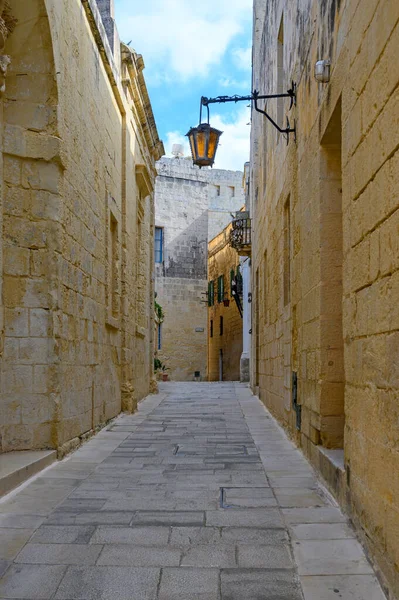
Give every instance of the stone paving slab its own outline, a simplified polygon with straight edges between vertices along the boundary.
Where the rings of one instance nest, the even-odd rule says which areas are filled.
[[[232,569],[221,571],[221,596],[223,600],[302,600],[301,588],[299,580],[294,571],[285,570],[255,569]]]
[[[167,546],[165,547],[149,546],[108,544],[104,548],[97,562],[98,565],[117,566],[152,567],[179,566],[181,562],[181,552],[177,549]]]
[[[156,593],[160,577],[160,569],[150,568],[136,568],[115,566],[113,567],[70,567],[62,581],[55,595],[55,600],[67,600],[71,599],[84,600],[152,600],[156,597]]]
[[[341,575],[337,576],[303,577],[301,580],[306,600],[386,600],[381,588],[373,575]]]
[[[14,599],[29,599],[33,600],[40,599],[47,600],[55,593],[66,571],[67,567],[63,566],[35,565],[19,565],[15,564],[10,566],[3,576],[0,580],[0,597]]]
[[[360,545],[342,513],[329,500],[308,463],[260,403],[245,386],[231,383],[175,384],[162,385],[162,393],[141,403],[136,414],[122,416],[70,456],[0,502],[0,599],[39,600],[316,600],[383,600],[382,592]]]
[[[27,564],[72,565],[94,565],[98,558],[102,549],[101,545],[65,544],[40,544],[28,543],[18,555],[14,562]]]
[[[163,569],[161,582],[158,596],[159,600],[219,600],[219,573],[218,569],[180,568],[178,569]]]

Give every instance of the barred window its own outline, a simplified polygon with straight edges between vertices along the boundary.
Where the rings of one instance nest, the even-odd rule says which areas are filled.
[[[155,227],[155,262],[158,263],[162,263],[163,261],[163,228],[159,227]]]

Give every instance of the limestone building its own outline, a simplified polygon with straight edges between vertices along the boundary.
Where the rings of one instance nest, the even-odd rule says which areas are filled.
[[[149,392],[153,365],[153,262],[155,161],[163,154],[143,75],[143,57],[119,41],[113,17],[113,0],[73,0],[67,3],[56,0],[9,1],[2,6],[1,39],[9,34],[3,46],[0,67],[4,78],[0,106],[1,127],[0,196],[3,235],[0,242],[1,286],[1,355],[0,450],[54,448],[63,454],[83,437],[123,410],[130,410]]]
[[[170,378],[179,381],[192,381],[195,377],[207,380],[207,328],[208,242],[231,221],[231,213],[240,209],[244,201],[241,172],[212,169],[201,169],[193,166],[190,158],[162,158],[157,164],[158,177],[156,181],[155,202],[155,260],[157,301],[162,307],[165,316],[163,323],[158,326],[156,345],[157,356],[166,367]]]
[[[395,596],[399,591],[399,456],[398,452],[399,362],[399,64],[399,3],[388,0],[338,1],[254,0],[253,88],[265,94],[286,92],[292,81],[297,85],[297,102],[290,112],[288,100],[269,100],[267,109],[280,126],[296,122],[296,143],[291,135],[289,145],[262,115],[253,110],[251,149],[251,214],[253,221],[252,271],[253,285],[253,351],[252,385],[263,401],[291,433],[353,519],[378,566],[383,579]],[[324,60],[320,67],[319,81],[314,77],[316,62]]]
[[[243,339],[242,278],[240,262],[240,258],[237,252],[230,244],[231,223],[209,242],[208,247],[208,381],[240,381],[240,364],[243,347]]]

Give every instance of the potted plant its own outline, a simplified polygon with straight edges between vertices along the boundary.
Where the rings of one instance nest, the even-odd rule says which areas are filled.
[[[230,301],[230,299],[226,296],[228,295],[226,295],[223,300],[223,303],[225,307],[229,307]]]
[[[167,380],[168,382],[168,373],[166,371],[169,369],[165,366],[167,365],[162,364],[162,368],[161,366],[162,372],[162,381],[166,382]]]
[[[168,381],[168,373],[165,371],[169,370],[164,363],[162,363],[160,359],[156,358],[154,360],[154,370],[157,375],[159,379],[162,379],[162,381]]]

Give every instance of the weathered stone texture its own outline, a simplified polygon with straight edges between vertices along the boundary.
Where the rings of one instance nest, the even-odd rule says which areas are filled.
[[[132,410],[138,400],[148,393],[152,370],[153,320],[153,286],[151,282],[154,208],[152,194],[155,177],[155,160],[160,157],[162,144],[149,142],[149,128],[156,132],[142,74],[143,60],[124,45],[121,53],[111,51],[95,1],[84,0],[67,5],[54,1],[33,0],[26,6],[14,0],[10,5],[19,22],[6,47],[12,58],[3,105],[2,133],[4,183],[2,193],[4,227],[3,244],[3,280],[4,324],[0,440],[0,450],[55,447],[63,454],[81,435],[92,431],[125,408]]]
[[[279,113],[278,102],[267,102],[272,116],[285,115],[297,123],[297,145],[291,140],[289,147],[262,116],[253,112],[251,152],[251,196],[255,230],[252,272],[254,287],[252,384],[268,407],[289,428],[317,468],[331,475],[330,485],[345,504],[368,545],[394,595],[399,591],[399,502],[399,464],[397,459],[399,382],[398,378],[399,234],[399,179],[398,94],[399,4],[388,0],[301,2],[276,1],[267,3],[255,1],[253,85],[263,93],[274,93],[281,84],[286,91],[294,80],[297,84],[297,104],[290,113],[286,102]],[[319,85],[313,77],[314,64],[318,59],[331,59],[331,83]],[[298,373],[298,401],[303,411],[299,434],[296,430],[296,414],[292,401],[292,372]],[[330,465],[321,447],[345,450],[342,469]]]
[[[231,291],[231,271],[236,276],[240,262],[240,258],[236,250],[229,245],[229,237],[231,229],[231,224],[209,242],[208,249],[208,280],[214,284],[214,304],[208,308],[208,380],[213,381],[240,381],[240,361],[243,348],[243,322]],[[223,276],[224,284],[224,298],[230,303],[225,306],[223,301],[219,302],[217,291],[217,281],[220,276]],[[221,331],[221,319],[223,319],[223,326]]]
[[[156,182],[155,205],[155,225],[163,228],[163,262],[156,264],[156,282],[157,300],[162,306],[165,316],[162,326],[162,347],[157,353],[159,358],[169,369],[170,378],[179,381],[193,380],[195,372],[200,371],[202,381],[207,377],[207,317],[206,298],[208,273],[207,250],[208,242],[231,221],[231,212],[240,209],[244,203],[242,187],[242,173],[222,170],[197,169],[189,158],[163,158],[157,164],[158,176]]]

